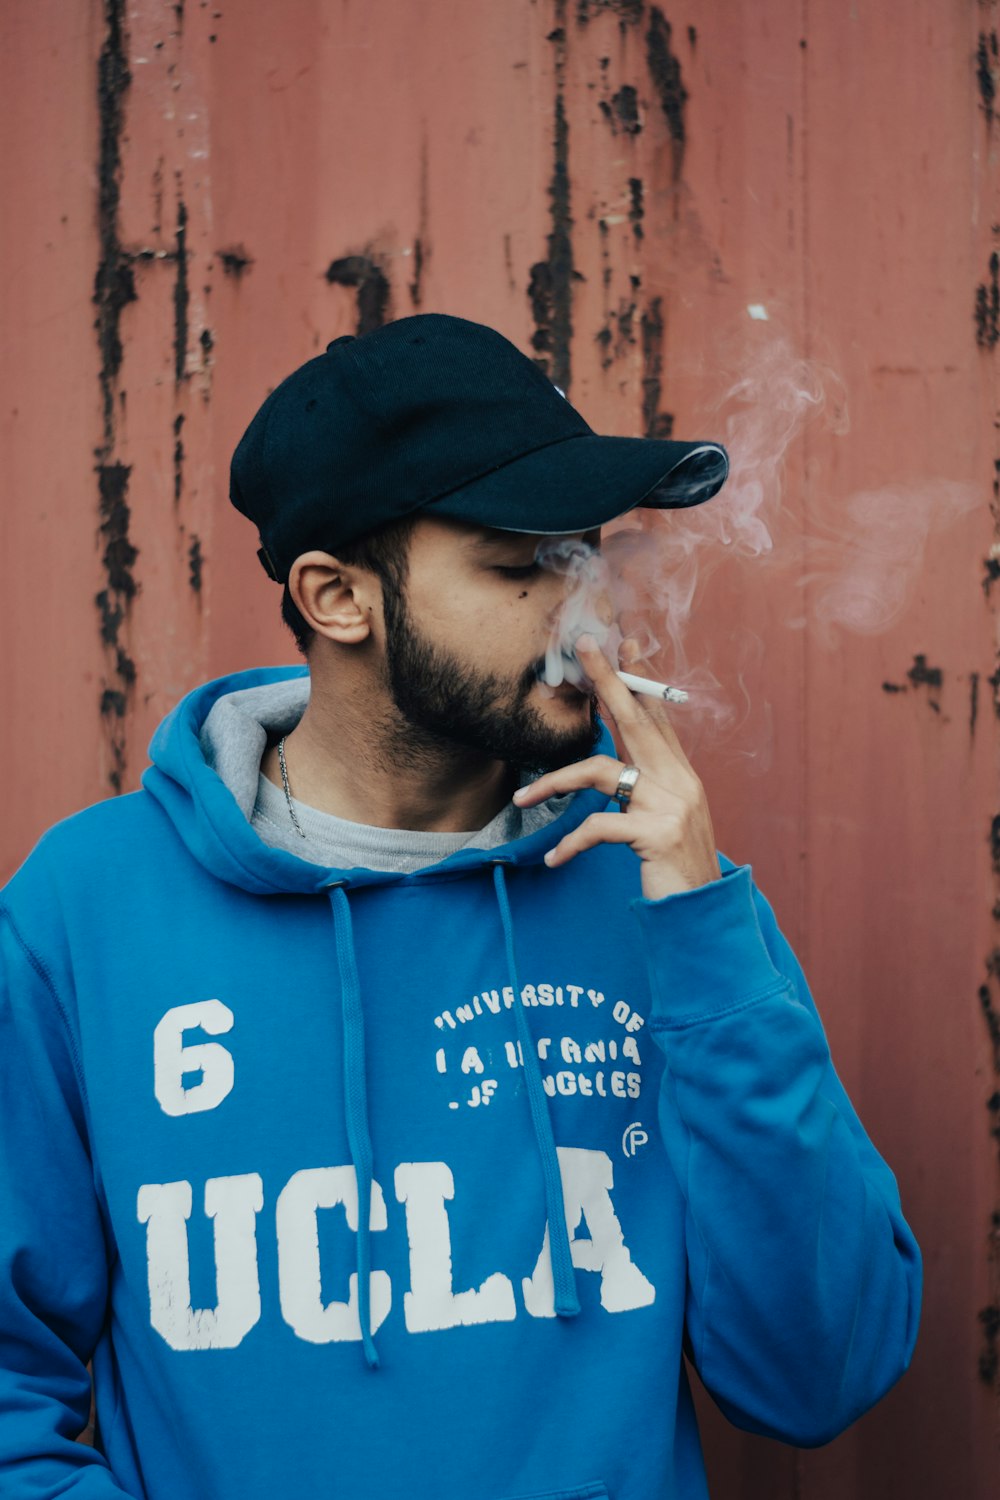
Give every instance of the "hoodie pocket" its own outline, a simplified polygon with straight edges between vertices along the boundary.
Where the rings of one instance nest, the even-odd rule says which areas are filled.
[[[504,1500],[610,1500],[609,1491],[603,1481],[596,1480],[579,1485],[554,1491],[548,1490],[543,1492],[539,1491],[514,1496],[504,1497]]]

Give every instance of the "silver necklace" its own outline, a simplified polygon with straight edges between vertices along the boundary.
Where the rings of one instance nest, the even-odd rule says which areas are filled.
[[[306,835],[300,825],[294,809],[290,791],[284,752],[284,735],[279,741],[277,746],[278,756],[284,792],[291,820],[298,834],[304,839]]]

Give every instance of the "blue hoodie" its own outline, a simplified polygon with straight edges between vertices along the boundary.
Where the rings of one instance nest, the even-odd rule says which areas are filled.
[[[89,808],[50,830],[1,895],[0,943],[0,1492],[9,1500],[130,1496],[161,1500],[273,1500],[273,1496],[448,1500],[701,1500],[707,1489],[683,1351],[734,1424],[804,1446],[826,1442],[879,1399],[907,1367],[916,1336],[922,1271],[890,1171],[869,1141],[836,1075],[805,978],[750,870],[721,856],[721,879],[656,902],[641,898],[638,861],[627,847],[604,845],[551,872],[541,855],[606,800],[585,791],[548,827],[495,850],[466,849],[412,876],[324,868],[263,844],[201,752],[199,728],[221,694],[288,676],[288,669],[242,673],[191,692],[157,730],[142,791]],[[87,1420],[92,1359],[98,1446],[72,1441]]]

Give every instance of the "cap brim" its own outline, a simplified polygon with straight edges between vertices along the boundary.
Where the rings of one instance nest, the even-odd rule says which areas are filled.
[[[659,509],[692,507],[713,497],[722,488],[729,471],[728,453],[719,443],[689,442],[582,434],[534,450],[426,505],[427,512],[465,520],[487,527],[533,534],[569,534],[593,529],[639,506]]]

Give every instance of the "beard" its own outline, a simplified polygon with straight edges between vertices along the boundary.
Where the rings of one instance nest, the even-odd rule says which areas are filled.
[[[536,662],[515,680],[474,669],[421,635],[409,614],[402,588],[385,600],[386,650],[385,667],[387,683],[394,704],[414,734],[408,746],[411,755],[460,748],[520,769],[542,771],[555,769],[592,755],[600,736],[596,697],[590,697],[588,719],[578,727],[561,731],[550,726],[529,699],[544,662]]]

